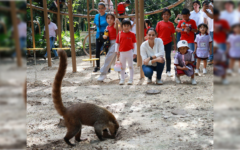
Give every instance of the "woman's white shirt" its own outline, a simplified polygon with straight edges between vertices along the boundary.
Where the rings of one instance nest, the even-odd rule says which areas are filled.
[[[164,46],[163,42],[161,38],[155,38],[154,43],[154,44],[153,48],[151,48],[148,41],[143,42],[140,48],[141,56],[142,56],[142,60],[144,60],[151,56],[162,57],[164,57],[165,53]],[[156,63],[152,64],[152,63],[153,62],[149,61],[148,65],[155,66],[158,64]]]

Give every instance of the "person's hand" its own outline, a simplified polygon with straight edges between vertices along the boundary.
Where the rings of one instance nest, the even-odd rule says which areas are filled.
[[[144,65],[148,65],[148,64],[150,60],[150,58],[148,58],[143,61]]]
[[[178,13],[177,18],[181,18],[181,14],[179,14]]]
[[[174,50],[177,50],[177,46],[178,45],[174,44]]]
[[[146,41],[148,39],[146,35],[144,38]]]
[[[115,23],[120,24],[121,24],[121,23],[117,17],[115,20]]]
[[[102,38],[107,39],[108,36],[104,35],[102,36],[104,37]]]
[[[133,59],[134,59],[138,56],[136,54],[133,54]]]
[[[208,5],[204,4],[203,7],[203,11],[206,12],[208,8]]]
[[[188,65],[189,63],[189,61],[185,61],[185,65]]]
[[[212,5],[208,5],[208,7],[211,11],[212,13],[213,11],[213,6]]]
[[[116,55],[119,56],[120,54],[120,52],[116,52]]]
[[[192,53],[195,55],[196,54],[196,50]]]
[[[190,32],[190,28],[188,27],[186,27],[184,31],[188,33]]]
[[[184,70],[190,70],[185,66],[181,69]]]

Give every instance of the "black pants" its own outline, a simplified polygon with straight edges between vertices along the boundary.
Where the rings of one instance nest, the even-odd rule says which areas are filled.
[[[171,42],[165,45],[164,46],[165,51],[166,63],[166,68],[167,66],[166,72],[170,71],[169,72],[171,71],[171,56],[172,42]]]
[[[99,60],[96,60],[97,67],[101,68],[100,67],[100,57],[101,47],[103,46],[104,42],[101,42],[101,41],[97,39],[96,42],[96,58],[99,58]]]
[[[121,23],[124,19],[125,18],[119,18],[119,20]],[[119,14],[119,16],[121,16],[125,15],[124,12],[123,14]]]

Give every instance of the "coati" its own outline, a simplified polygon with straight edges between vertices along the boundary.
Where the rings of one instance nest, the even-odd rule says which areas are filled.
[[[59,114],[59,115],[63,116],[65,123],[66,128],[67,126],[67,132],[64,138],[64,139],[67,144],[71,146],[76,146],[69,141],[69,140],[75,136],[75,140],[79,142],[83,140],[80,139],[82,125],[93,126],[95,130],[95,132],[97,136],[101,141],[105,139],[106,138],[115,138],[116,135],[119,127],[119,125],[116,119],[113,114],[106,109],[93,104],[87,103],[81,103],[75,104],[67,108],[63,106],[61,94],[61,87],[62,81],[66,71],[67,65],[67,56],[65,51],[61,50],[58,51],[58,52],[60,59],[59,67],[54,80],[52,92],[53,102],[56,109]],[[108,128],[111,134],[110,136],[108,133]]]

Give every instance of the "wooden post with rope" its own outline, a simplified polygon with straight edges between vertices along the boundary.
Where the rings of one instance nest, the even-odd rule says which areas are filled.
[[[73,73],[77,72],[76,65],[76,59],[75,46],[74,31],[73,20],[72,5],[72,0],[70,0],[68,4],[69,21],[70,34],[71,44],[71,53],[72,61]]]
[[[17,22],[16,6],[15,1],[10,1],[11,15],[13,25],[14,33],[15,46],[17,58],[17,63],[18,67],[21,67],[22,66],[21,53],[20,44],[18,31]]]
[[[47,1],[45,0],[43,0],[44,13],[44,17],[45,31],[45,35],[47,47],[47,51],[48,63],[48,67],[51,67],[51,57],[50,42],[49,35],[48,20],[48,16],[47,12],[48,14],[47,7]]]
[[[91,0],[87,0],[87,13],[88,27],[89,41],[89,51],[90,59],[92,59],[92,55],[91,46],[91,36],[90,23],[90,18],[89,14],[90,16],[89,2]],[[89,62],[92,63],[92,61]]]
[[[31,15],[31,22],[32,36],[33,48],[36,48],[35,43],[35,37],[34,26],[33,15]],[[36,51],[35,50],[33,51],[34,55],[34,60],[36,66]],[[30,8],[30,13],[33,14],[33,10],[31,5]],[[30,0],[30,4],[32,5],[32,0]],[[40,28],[39,29],[40,31]]]

